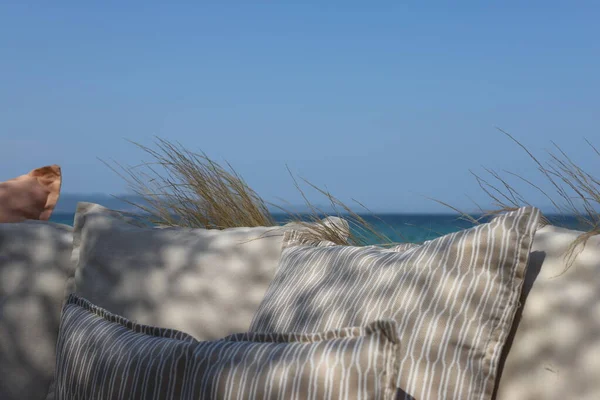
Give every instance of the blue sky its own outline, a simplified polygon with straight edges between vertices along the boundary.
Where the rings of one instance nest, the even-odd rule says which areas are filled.
[[[126,185],[97,158],[135,165],[145,157],[125,139],[151,145],[154,135],[178,142],[193,150],[201,150],[219,161],[228,160],[267,201],[280,197],[294,203],[301,202],[286,169],[328,189],[342,200],[358,199],[374,210],[409,212],[446,210],[422,197],[426,194],[468,209],[471,204],[465,193],[485,205],[486,200],[468,170],[482,171],[482,166],[513,171],[535,179],[534,165],[518,147],[494,128],[504,128],[538,154],[556,141],[585,168],[598,169],[598,159],[587,149],[584,136],[599,145],[598,118],[600,107],[600,7],[594,2],[486,2],[464,1],[452,7],[445,2],[385,2],[313,1],[250,5],[246,2],[66,2],[33,2],[20,0],[0,2],[0,181],[52,162],[62,165],[64,177],[63,192],[124,193]],[[541,206],[546,203],[533,191],[525,190]]]

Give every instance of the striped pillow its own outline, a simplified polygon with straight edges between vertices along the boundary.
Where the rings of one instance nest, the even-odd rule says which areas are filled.
[[[361,326],[378,319],[392,319],[396,321],[403,342],[397,386],[407,392],[404,398],[435,400],[439,399],[482,400],[491,398],[500,355],[514,318],[532,243],[532,239],[538,224],[540,212],[531,206],[501,216],[486,224],[444,236],[412,248],[404,246],[394,249],[384,249],[374,246],[363,247],[337,246],[327,242],[309,242],[292,232],[286,234],[279,268],[253,320],[250,330],[256,332],[315,332],[347,326]]]
[[[235,334],[216,341],[199,342],[183,332],[135,324],[102,309],[75,295],[70,295],[63,311],[57,350],[57,375],[54,395],[56,400],[93,399],[320,399],[326,398],[345,399],[394,399],[399,342],[394,321],[378,321],[361,328],[347,328],[312,334]]]

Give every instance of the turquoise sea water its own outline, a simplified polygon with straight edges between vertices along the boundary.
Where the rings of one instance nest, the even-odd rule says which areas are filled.
[[[432,239],[453,232],[468,228],[473,226],[471,223],[460,218],[455,214],[451,215],[437,214],[377,214],[361,216],[366,220],[374,227],[377,232],[386,236],[395,242],[413,242],[417,243]],[[555,224],[573,229],[579,229],[583,230],[586,228],[579,224],[575,217],[569,217],[549,216],[547,215]],[[73,225],[74,214],[70,213],[54,213],[51,218],[51,221],[59,223]],[[279,214],[274,214],[274,218],[280,223],[286,223],[287,215]],[[376,244],[381,241],[373,236],[368,236],[367,241],[371,244]]]

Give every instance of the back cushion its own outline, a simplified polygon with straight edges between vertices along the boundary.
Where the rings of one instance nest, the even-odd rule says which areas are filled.
[[[73,262],[77,267],[74,284],[70,289],[98,305],[110,311],[141,323],[182,330],[201,340],[211,340],[233,333],[246,331],[257,308],[276,270],[281,252],[283,230],[277,227],[237,228],[218,230],[179,228],[153,228],[138,226],[131,220],[118,213],[94,204],[80,203],[75,216]]]
[[[536,232],[521,301],[522,306],[517,314],[511,338],[505,350],[506,359],[498,387],[497,400],[571,399],[586,400],[600,399],[600,236],[591,237],[581,252],[576,252],[575,262],[567,269],[566,255],[570,246],[582,232],[547,225]]]
[[[392,319],[397,322],[402,341],[398,386],[399,398],[437,400],[487,400],[492,398],[500,355],[513,322],[524,277],[534,233],[539,219],[539,210],[526,207],[502,216],[489,223],[441,237],[418,246],[400,246],[397,250],[372,247],[337,246],[326,242],[310,242],[293,233],[286,233],[280,266],[249,329],[254,332],[311,332],[350,326],[361,326],[377,319]]]
[[[35,400],[43,398],[54,375],[55,361],[55,349],[59,326],[61,305],[64,299],[65,283],[68,276],[75,272],[70,261],[72,245],[72,228],[67,226],[37,221],[28,221],[20,223],[0,223],[0,400]]]
[[[0,223],[15,222],[23,221],[28,219],[35,220],[48,220],[51,215],[58,200],[60,192],[62,176],[60,167],[57,165],[52,165],[32,170],[27,174],[0,183]]]

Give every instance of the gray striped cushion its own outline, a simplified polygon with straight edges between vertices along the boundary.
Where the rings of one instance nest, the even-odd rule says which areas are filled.
[[[515,314],[533,237],[541,213],[533,207],[526,207],[503,215],[487,224],[444,236],[414,248],[383,249],[375,246],[363,247],[336,246],[328,242],[311,243],[292,232],[286,234],[279,268],[254,319],[250,330],[256,332],[314,332],[348,326],[360,326],[377,319],[390,318],[397,321],[403,344],[397,385],[406,391],[406,398],[434,400],[438,399],[481,400],[491,398],[500,355]]]
[[[201,342],[182,332],[135,324],[95,306],[76,295],[71,295],[63,309],[60,332],[57,348],[57,370],[55,396],[56,400],[93,399],[358,399],[394,399],[399,342],[395,321],[378,321],[361,328],[347,328],[312,334],[236,334],[217,341]]]

